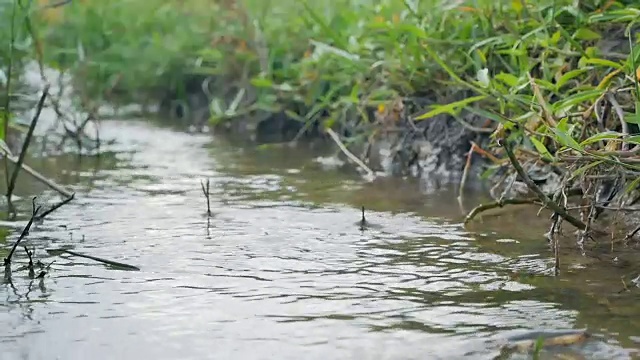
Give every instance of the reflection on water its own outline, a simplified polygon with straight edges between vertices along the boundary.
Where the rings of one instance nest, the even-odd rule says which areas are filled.
[[[549,266],[548,258],[526,254],[544,252],[544,248],[527,251],[527,240],[539,244],[524,228],[511,234],[521,242],[496,243],[495,234],[477,238],[460,227],[458,206],[446,192],[428,197],[415,195],[416,184],[386,179],[374,184],[363,184],[349,171],[321,171],[303,151],[280,150],[258,151],[232,147],[210,136],[186,134],[140,122],[105,122],[102,134],[119,140],[99,164],[88,158],[57,177],[78,192],[77,200],[59,210],[32,231],[29,242],[43,262],[55,261],[51,274],[41,285],[16,272],[13,283],[0,286],[1,359],[151,359],[427,359],[494,358],[505,338],[528,329],[589,328],[597,337],[568,351],[593,359],[629,358],[639,329],[637,306],[626,306],[625,322],[615,321],[614,309],[567,280],[515,277],[512,272],[541,273]],[[42,249],[69,246],[80,252],[136,265],[141,272],[125,271],[68,255],[52,258]],[[208,220],[199,180],[211,178],[213,216]],[[359,205],[371,208],[366,217],[380,229],[358,230]],[[604,300],[630,303],[628,294]],[[18,252],[14,262],[25,262],[25,254]]]

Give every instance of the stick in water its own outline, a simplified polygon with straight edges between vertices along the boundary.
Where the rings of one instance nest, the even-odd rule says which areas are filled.
[[[29,221],[25,227],[17,240],[14,244],[9,254],[4,260],[5,271],[10,267],[11,261],[12,256],[22,240],[28,235],[31,227],[38,213],[41,208],[41,206],[36,207],[35,203],[36,197],[32,198],[32,205],[33,209],[32,211],[32,215]]]
[[[43,219],[48,215],[62,206],[68,203],[75,198],[75,193],[72,193],[71,196],[58,203],[53,206],[48,210],[37,216],[35,219],[39,221]]]
[[[133,270],[139,271],[141,269],[137,267],[132,265],[106,259],[84,254],[78,253],[74,251],[70,250],[62,249],[47,249],[46,251],[50,253],[60,253],[58,252],[66,253],[71,255],[89,259],[109,265],[122,268],[124,269]]]
[[[49,85],[47,84],[44,89],[37,106],[36,112],[31,122],[25,139],[14,170],[11,176],[7,191],[7,198],[10,204],[12,194],[15,187],[16,182],[19,172],[22,167],[25,158],[27,153],[28,148],[30,144],[32,136],[43,109],[45,100],[48,94],[49,89]]]
[[[326,131],[330,136],[343,153],[351,160],[366,172],[367,172],[368,176],[373,177],[375,176],[374,172],[366,165],[352,153],[349,151],[339,138],[339,136],[331,129],[327,127]]]
[[[210,181],[208,178],[206,181],[206,186],[205,188],[205,183],[201,180],[201,185],[202,191],[206,199],[207,203],[207,214],[210,218],[211,217],[210,198]]]

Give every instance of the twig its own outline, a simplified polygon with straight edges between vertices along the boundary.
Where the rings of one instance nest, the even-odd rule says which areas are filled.
[[[346,147],[341,141],[336,133],[331,129],[327,127],[326,131],[332,139],[344,154],[366,172],[367,172],[370,177],[374,177],[375,173],[366,165],[359,159],[349,151]]]
[[[560,267],[559,244],[558,234],[555,231],[558,226],[558,221],[559,223],[560,218],[558,213],[554,213],[552,226],[550,234],[550,238],[553,242],[554,258],[554,276],[559,276]]]
[[[553,127],[555,127],[557,124],[553,116],[548,104],[545,100],[541,92],[539,87],[529,73],[527,73],[529,80],[530,85],[539,103],[547,125]]]
[[[22,163],[20,166],[25,172],[29,174],[33,177],[59,193],[66,197],[71,197],[73,193],[67,190],[60,185],[51,180],[48,179],[26,164]],[[13,164],[18,165],[19,159],[12,155],[7,152],[4,148],[0,147],[0,151],[4,153],[6,159],[13,163]]]
[[[536,198],[527,198],[523,199],[505,199],[489,203],[480,204],[473,209],[469,213],[464,220],[464,224],[468,223],[472,220],[479,214],[486,211],[498,208],[502,208],[506,205],[513,205],[534,204],[538,204],[541,202]]]
[[[50,253],[54,253],[61,252],[66,253],[71,255],[85,258],[99,262],[109,265],[138,271],[141,269],[137,267],[132,265],[106,259],[84,254],[78,253],[74,251],[63,249],[47,249],[46,251]]]
[[[503,147],[510,161],[518,174],[522,179],[530,190],[534,192],[545,207],[546,207],[557,213],[562,218],[580,230],[584,230],[588,227],[584,223],[570,214],[564,209],[554,202],[546,195],[542,191],[526,173],[516,158],[510,146],[502,139],[498,139],[498,145]]]
[[[8,61],[6,74],[7,78],[6,87],[6,97],[4,105],[3,124],[3,132],[5,137],[9,130],[10,111],[11,99],[11,91],[13,71],[13,62],[15,46],[16,36],[15,21],[16,23],[17,6],[16,2],[13,2],[10,25],[10,41]],[[7,184],[9,183],[9,176],[7,159],[4,159],[5,177]]]
[[[62,206],[68,203],[75,198],[75,193],[72,193],[71,196],[70,196],[58,203],[53,206],[48,210],[44,212],[36,217],[36,220],[39,221],[43,219],[48,215]]]
[[[463,198],[463,194],[467,179],[469,170],[471,166],[471,162],[474,151],[476,147],[475,143],[471,142],[471,146],[468,152],[466,162],[459,187],[459,191],[458,200],[461,204]]]
[[[491,160],[494,164],[499,164],[503,163],[505,159],[498,159],[497,157],[483,149],[478,145],[475,142],[471,141],[472,144],[475,145],[474,150],[477,154],[481,155]]]
[[[45,100],[48,94],[50,86],[46,84],[41,96],[36,109],[36,112],[31,122],[25,139],[14,170],[11,176],[6,195],[9,203],[11,203],[11,198],[16,182],[18,175],[23,163],[27,153],[28,148],[30,144],[32,136],[43,109]]]
[[[41,208],[41,206],[36,207],[35,204],[36,196],[32,200],[32,204],[33,208],[32,215],[29,221],[25,227],[17,240],[14,244],[9,254],[4,260],[5,271],[10,267],[11,259],[13,254],[20,243],[29,233],[31,227],[37,214]]]
[[[208,217],[212,216],[210,205],[210,181],[208,178],[206,181],[206,189],[205,187],[205,183],[202,182],[202,179],[201,181],[201,185],[202,191],[206,199],[207,203],[207,213]]]
[[[29,250],[28,249],[25,245],[24,247],[23,247],[28,257],[29,261],[28,267],[29,273],[29,277],[31,278],[35,277],[35,272],[33,260],[33,252]]]
[[[640,225],[635,228],[635,229],[631,231],[625,236],[624,241],[627,242],[633,238],[639,231],[640,233]]]

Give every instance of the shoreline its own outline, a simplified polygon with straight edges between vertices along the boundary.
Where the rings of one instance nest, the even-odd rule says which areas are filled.
[[[68,56],[45,54],[44,61],[73,72],[77,95],[88,107],[122,98],[160,101],[159,113],[171,113],[176,121],[197,129],[210,124],[215,130],[242,134],[259,144],[285,143],[320,137],[335,143],[349,161],[370,175],[376,171],[419,178],[427,192],[443,184],[457,186],[462,197],[465,187],[489,186],[495,207],[508,206],[509,202],[541,204],[554,211],[550,241],[558,234],[559,221],[583,232],[581,243],[592,237],[620,236],[604,217],[626,220],[625,244],[637,234],[630,231],[640,223],[628,209],[640,201],[639,165],[640,131],[635,114],[640,103],[640,60],[635,49],[639,42],[624,32],[638,10],[629,2],[531,4],[526,2],[457,4],[453,6],[416,5],[388,3],[371,6],[337,1],[331,11],[306,3],[280,3],[256,13],[259,3],[248,2],[214,3],[220,22],[212,22],[211,14],[197,11],[202,4],[189,2],[182,8],[164,12],[150,23],[123,32],[121,18],[110,16],[119,7],[105,3],[67,5],[55,9],[55,16],[46,20],[45,36],[47,46],[58,50],[79,47],[67,40],[77,36],[83,46]],[[174,32],[152,26],[183,24],[184,15],[190,16],[190,27],[171,26]],[[123,2],[139,9],[160,5]],[[88,19],[99,20],[100,26],[87,27]]]

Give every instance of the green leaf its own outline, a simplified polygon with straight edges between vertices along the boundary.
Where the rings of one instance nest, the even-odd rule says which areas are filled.
[[[628,123],[640,125],[640,114],[625,113],[624,116],[624,121]]]
[[[568,119],[564,118],[559,122],[557,127],[549,129],[556,135],[555,140],[564,146],[568,147],[580,152],[581,152],[585,149],[573,139],[570,134],[570,130],[567,123]]]
[[[558,89],[565,85],[567,82],[571,80],[585,72],[590,70],[593,68],[588,67],[586,68],[578,69],[569,71],[561,76],[556,85]]]
[[[304,0],[302,4],[306,11],[313,21],[319,25],[322,29],[325,34],[332,38],[333,41],[342,49],[346,49],[348,45],[344,38],[334,30],[334,28],[328,25],[319,14],[318,14],[309,6],[308,1]]]
[[[579,40],[583,40],[588,41],[593,40],[597,40],[601,38],[600,34],[594,31],[587,28],[580,28],[582,29],[578,29],[574,34],[574,37]]]
[[[575,178],[575,177],[583,174],[588,170],[601,164],[605,161],[603,160],[600,160],[593,162],[579,168],[572,172],[571,178]]]
[[[466,110],[477,115],[494,121],[498,123],[509,123],[510,125],[510,122],[502,116],[489,111],[477,108],[471,107],[465,107],[465,111]]]
[[[554,158],[543,143],[534,137],[530,137],[532,138],[529,138],[535,147],[539,154],[544,158],[553,162]]]
[[[640,184],[640,177],[638,177],[628,185],[625,188],[625,193],[627,194],[636,189],[637,189]]]
[[[593,90],[589,90],[582,92],[577,93],[567,97],[563,100],[557,102],[553,104],[554,111],[561,110],[565,110],[571,107],[582,103],[586,101],[595,100],[603,94],[605,90],[603,89],[597,89]]]
[[[549,81],[541,79],[535,79],[534,82],[542,88],[548,90],[554,91],[556,89],[556,85],[555,85]]]
[[[437,105],[433,106],[434,108],[426,113],[415,118],[415,120],[422,120],[430,118],[440,114],[446,113],[454,115],[462,108],[472,103],[486,98],[486,96],[475,96],[445,105]]]
[[[507,73],[500,73],[496,75],[495,74],[494,78],[501,81],[502,82],[511,87],[513,87],[517,86],[519,82],[519,78],[511,74]]]
[[[611,139],[621,138],[624,134],[618,132],[612,131],[607,131],[605,132],[599,133],[592,136],[586,139],[579,144],[583,146],[591,144],[602,140]]]
[[[258,77],[251,79],[251,84],[256,87],[263,88],[268,88],[273,87],[274,84],[273,83],[270,79],[264,78],[256,78]]]
[[[636,136],[631,136],[623,140],[626,142],[636,144],[640,144],[640,135],[634,135]]]
[[[589,64],[607,67],[611,67],[617,69],[622,69],[623,65],[619,63],[610,60],[595,58],[585,58],[581,60],[582,65],[589,65]]]

